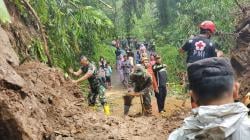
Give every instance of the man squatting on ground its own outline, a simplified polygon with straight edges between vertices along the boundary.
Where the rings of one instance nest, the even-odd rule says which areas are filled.
[[[243,103],[239,102],[234,102],[234,99],[237,98],[239,90],[239,83],[236,82],[234,76],[234,72],[229,60],[225,58],[214,57],[201,60],[191,64],[188,67],[188,77],[190,85],[191,95],[198,106],[199,107],[192,110],[192,115],[184,120],[183,126],[171,133],[168,139],[171,140],[250,140],[250,120],[248,117],[248,109]]]
[[[146,115],[151,115],[152,111],[151,103],[150,90],[152,84],[152,80],[150,75],[148,75],[146,71],[142,65],[138,64],[137,64],[133,73],[131,73],[130,78],[130,84],[133,85],[135,94],[142,94],[143,99],[143,103],[144,113]],[[125,95],[124,98],[124,115],[128,115],[129,110],[131,105],[132,99],[135,97],[133,96]]]
[[[80,76],[83,72],[84,75],[80,78],[77,80],[73,80],[73,83],[79,83],[87,79],[90,85],[90,89],[91,91],[88,96],[88,100],[89,106],[94,106],[96,103],[96,99],[98,95],[99,97],[100,102],[103,106],[105,115],[109,115],[110,113],[109,106],[108,106],[105,95],[105,87],[103,87],[99,78],[98,79],[98,74],[97,69],[95,65],[89,62],[88,58],[84,56],[81,56],[80,60],[81,68],[76,72],[75,72],[71,69],[70,68],[69,72],[76,76]]]

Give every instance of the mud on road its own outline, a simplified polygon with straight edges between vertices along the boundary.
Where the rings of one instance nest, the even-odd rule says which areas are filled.
[[[189,108],[180,108],[174,111],[167,117],[154,116],[150,117],[121,117],[120,115],[116,115],[117,111],[113,110],[113,116],[104,116],[102,112],[97,112],[87,107],[86,102],[79,87],[73,84],[63,77],[63,73],[59,70],[54,68],[50,68],[43,64],[36,62],[29,62],[29,63],[22,65],[16,69],[17,73],[24,79],[26,83],[24,87],[20,88],[5,82],[6,81],[1,81],[0,112],[0,140],[14,140],[18,139],[25,140],[81,140],[118,139],[151,139],[149,140],[156,139],[158,140],[165,139],[170,132],[181,124],[183,119],[187,114]]]

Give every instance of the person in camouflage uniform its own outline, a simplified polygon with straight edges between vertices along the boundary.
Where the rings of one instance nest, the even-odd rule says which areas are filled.
[[[150,90],[152,84],[152,80],[150,75],[148,75],[145,69],[142,65],[138,64],[137,64],[134,72],[130,74],[130,84],[133,85],[134,89],[134,93],[138,95],[141,94],[142,94],[143,99],[143,103],[144,113],[146,115],[151,115],[152,111],[151,103]],[[131,105],[132,100],[134,97],[135,96],[125,95],[124,98],[124,115],[127,115],[129,111],[129,109]]]
[[[103,105],[105,114],[108,115],[110,114],[109,109],[109,107],[106,100],[105,93],[105,88],[101,83],[100,79],[98,77],[98,73],[97,69],[95,65],[89,62],[88,58],[84,56],[81,56],[80,60],[80,64],[83,66],[76,72],[75,72],[71,69],[70,68],[69,72],[76,76],[80,76],[83,72],[85,74],[80,78],[78,80],[74,80],[71,82],[75,83],[79,83],[85,80],[89,80],[88,81],[90,85],[91,92],[88,95],[88,100],[89,106],[93,106],[95,105],[97,96],[99,96],[99,100],[102,105]]]

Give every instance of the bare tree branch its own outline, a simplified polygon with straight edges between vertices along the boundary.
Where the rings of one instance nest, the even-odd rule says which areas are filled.
[[[236,5],[240,8],[244,15],[245,13],[246,15],[246,8],[241,5],[240,4],[238,1],[239,0],[235,0]]]
[[[39,26],[40,26],[39,29],[41,33],[43,42],[44,42],[43,49],[44,47],[45,55],[47,56],[48,62],[48,64],[51,68],[52,66],[52,61],[50,56],[48,47],[47,42],[47,41],[44,29],[43,30],[43,26],[41,22],[39,17],[38,16],[36,12],[33,8],[29,3],[27,0],[23,0],[24,3],[26,8],[30,9],[29,10],[35,18],[36,19]]]
[[[112,6],[111,6],[103,1],[104,0],[99,0],[99,2],[100,2],[106,6],[111,9],[113,9]]]

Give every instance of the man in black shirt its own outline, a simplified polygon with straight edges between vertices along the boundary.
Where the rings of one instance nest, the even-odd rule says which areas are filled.
[[[211,41],[210,39],[214,33],[216,28],[214,23],[211,21],[205,21],[200,24],[200,34],[196,36],[193,37],[186,42],[182,48],[180,48],[180,52],[185,53],[183,52],[187,52],[187,58],[186,62],[189,63],[193,63],[199,60],[200,60],[213,57],[217,57],[216,48],[216,44]],[[191,96],[191,104],[192,108],[193,108],[197,107],[192,98]]]
[[[216,46],[215,45],[210,39],[213,34],[215,31],[215,24],[211,21],[205,21],[201,23],[200,28],[200,34],[188,40],[180,50],[180,52],[187,52],[187,63],[192,63],[196,61],[201,60],[206,58],[215,57],[217,56],[215,49]]]
[[[115,56],[116,54],[116,68],[118,71],[118,66],[120,57],[122,53],[121,49],[119,48],[121,47],[116,47]]]
[[[166,65],[164,64],[162,64],[160,56],[156,56],[156,63],[157,64],[153,65],[153,70],[157,81],[158,89],[159,89],[158,92],[155,92],[156,100],[157,98],[158,111],[161,113],[165,112],[164,108],[166,96],[167,94],[167,90],[166,86],[167,80],[167,74]]]

